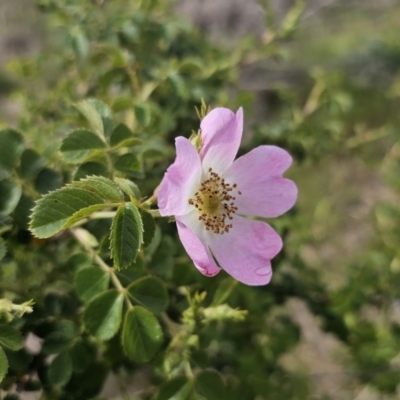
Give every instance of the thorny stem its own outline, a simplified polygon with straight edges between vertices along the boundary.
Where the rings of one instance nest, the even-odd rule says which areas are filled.
[[[110,275],[111,280],[113,284],[118,291],[123,294],[128,308],[132,308],[133,306],[129,298],[126,290],[123,286],[115,273],[113,268],[107,265],[104,261],[95,250],[90,247],[87,243],[83,242],[73,229],[69,229],[70,232],[86,251],[90,254],[101,269]]]

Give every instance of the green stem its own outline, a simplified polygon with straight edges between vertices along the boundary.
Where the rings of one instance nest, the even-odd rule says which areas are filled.
[[[132,308],[133,306],[129,299],[128,295],[126,290],[121,283],[113,268],[107,265],[104,261],[99,255],[97,251],[96,251],[87,244],[83,242],[73,229],[68,229],[75,238],[81,245],[91,256],[102,270],[110,275],[111,280],[114,286],[119,292],[123,294],[128,308]]]
[[[154,210],[148,210],[146,211],[154,217],[154,218],[161,217],[160,213],[158,209]]]

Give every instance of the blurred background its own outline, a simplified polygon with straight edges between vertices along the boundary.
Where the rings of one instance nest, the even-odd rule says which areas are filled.
[[[299,199],[294,211],[270,223],[285,237],[285,251],[277,262],[275,275],[270,285],[262,290],[247,289],[232,295],[231,305],[249,309],[251,332],[236,333],[240,346],[232,347],[231,338],[224,330],[215,336],[213,365],[224,373],[237,375],[247,386],[238,399],[316,399],[391,400],[400,398],[400,26],[400,0],[394,0],[246,0],[217,0],[144,1],[0,0],[0,128],[11,126],[24,131],[28,141],[57,164],[55,151],[69,121],[70,103],[79,99],[95,96],[107,102],[129,122],[129,96],[135,96],[134,70],[142,68],[155,79],[170,79],[168,85],[142,103],[143,127],[151,131],[158,122],[158,133],[172,146],[174,136],[189,134],[198,127],[194,108],[202,98],[212,106],[244,107],[246,128],[242,152],[261,144],[276,144],[288,149],[296,161],[287,175],[299,185]],[[169,162],[156,160],[147,184],[150,192]],[[116,383],[110,377],[103,389],[104,398],[119,398]],[[120,73],[125,62],[132,66],[128,79]],[[135,7],[141,7],[142,15],[135,21]],[[147,23],[146,34],[136,27]],[[173,159],[173,147],[164,159]],[[149,71],[155,62],[160,70]],[[247,350],[246,339],[253,343]]]

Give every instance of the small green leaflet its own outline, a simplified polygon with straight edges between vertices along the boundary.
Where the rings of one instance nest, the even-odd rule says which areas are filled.
[[[48,370],[48,377],[51,383],[55,385],[62,386],[68,383],[71,377],[72,373],[72,360],[69,352],[65,350],[56,356],[52,362]]]
[[[137,280],[130,284],[127,289],[129,295],[134,302],[145,307],[154,313],[159,313],[163,312],[166,308],[168,304],[168,295],[167,290],[164,284],[160,279],[153,277],[148,276]]]
[[[100,150],[105,149],[106,145],[100,138],[99,136],[87,130],[81,129],[77,129],[79,130],[72,131],[62,142],[60,149],[61,154],[62,154],[66,161],[76,164],[81,163],[91,156],[97,151]]]
[[[130,202],[119,207],[112,223],[110,241],[111,255],[114,261],[114,266],[118,269],[125,268],[135,261],[138,252],[143,241],[143,229],[141,217],[137,207]]]
[[[83,315],[83,320],[86,327],[89,332],[98,339],[103,341],[111,339],[118,331],[121,324],[122,318],[123,301],[124,299],[123,295],[114,289],[110,289],[94,297],[87,306]]]
[[[97,177],[93,176],[83,180],[72,183],[62,188],[48,194],[38,201],[34,207],[30,227],[31,231],[36,237],[45,238],[49,237],[61,230],[71,226],[79,220],[104,207],[108,202],[120,204],[123,200],[123,193],[115,183],[103,177]]]
[[[122,342],[125,352],[129,358],[139,363],[144,363],[150,360],[157,352],[163,340],[163,336],[161,327],[156,317],[151,313],[145,309],[139,306],[133,306],[127,313],[125,319],[122,335]]]
[[[8,361],[6,356],[2,348],[0,346],[0,383],[4,378],[7,373],[8,369]]]
[[[0,130],[0,180],[8,178],[12,175],[13,169],[17,163],[20,156],[23,150],[23,139],[22,135],[18,132],[9,128],[4,130]]]

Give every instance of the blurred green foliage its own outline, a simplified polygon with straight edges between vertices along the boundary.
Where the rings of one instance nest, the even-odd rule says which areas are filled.
[[[188,136],[200,125],[195,110],[203,99],[213,106],[226,105],[233,109],[242,104],[249,119],[258,99],[254,92],[238,89],[238,74],[272,59],[283,71],[291,66],[292,38],[306,34],[298,26],[306,2],[298,1],[281,24],[264,1],[268,29],[263,41],[247,36],[233,50],[218,46],[172,11],[173,1],[147,1],[38,0],[47,34],[43,51],[33,58],[11,60],[0,80],[4,78],[8,97],[20,105],[19,119],[12,129],[0,120],[0,199],[0,388],[7,394],[42,390],[42,399],[89,399],[98,396],[109,373],[115,374],[126,398],[160,399],[316,399],[308,372],[287,367],[282,359],[300,343],[303,331],[284,307],[294,298],[303,300],[324,329],[344,345],[347,356],[343,366],[360,390],[366,383],[382,394],[396,396],[399,381],[400,323],[394,313],[400,294],[399,205],[400,44],[390,35],[355,55],[335,71],[313,64],[291,84],[277,79],[265,91],[268,118],[254,118],[243,151],[265,143],[281,145],[294,156],[297,166],[291,174],[300,185],[299,207],[275,221],[269,221],[285,239],[285,249],[274,262],[275,277],[267,287],[253,288],[239,284],[223,273],[211,279],[199,275],[179,243],[174,225],[162,220],[154,228],[152,216],[136,207],[144,198],[149,200],[174,156],[173,139],[180,135]],[[336,253],[332,261],[313,263],[304,247],[322,243],[337,222],[351,224],[351,214],[330,182],[326,165],[337,171],[351,157],[382,176],[389,195],[379,197],[370,222],[374,233],[361,253],[347,259]],[[32,207],[43,195],[69,184],[68,190],[84,190],[93,175],[104,177],[104,190],[81,218],[103,208],[106,202],[119,197],[132,199],[133,209],[120,208],[116,223],[130,221],[133,232],[144,221],[144,236],[127,259],[109,251],[111,218],[86,220],[80,226],[68,210],[56,230],[52,224],[31,226],[42,239],[34,238],[28,228]],[[359,200],[356,171],[345,170],[349,193]],[[133,375],[146,377],[140,393],[128,395]],[[23,344],[32,334],[40,339],[40,350],[32,351]],[[50,195],[42,200],[43,217],[51,214]],[[323,180],[320,194],[308,189],[313,179]],[[129,304],[125,304],[116,282],[128,291]],[[338,49],[320,49],[327,57]],[[119,270],[107,270],[113,259]],[[98,258],[108,265],[99,268]]]

